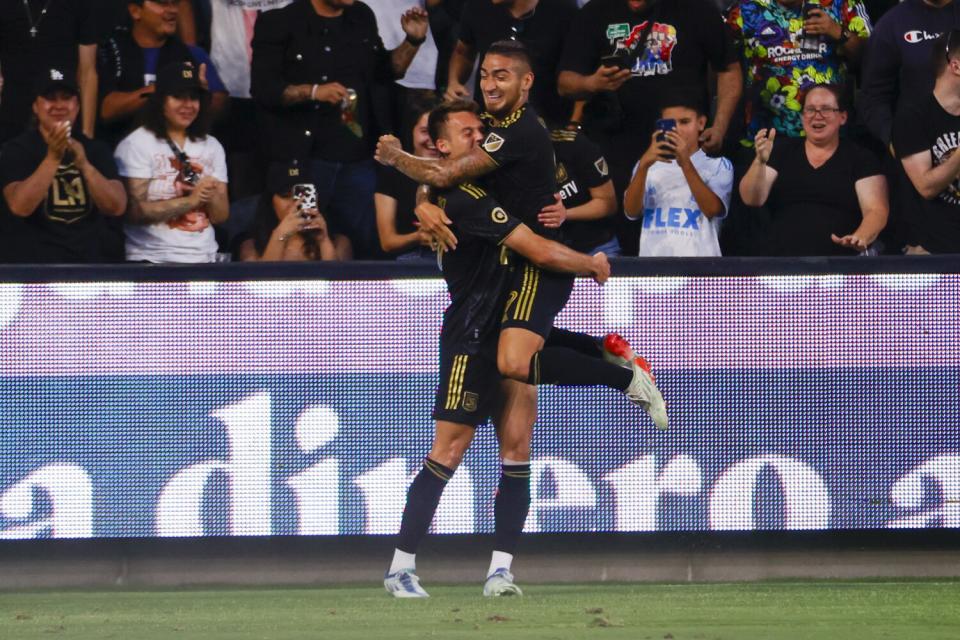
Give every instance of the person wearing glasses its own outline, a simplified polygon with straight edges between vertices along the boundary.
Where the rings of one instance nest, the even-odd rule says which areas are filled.
[[[936,79],[933,91],[920,96],[913,102],[898,111],[893,126],[893,147],[910,181],[923,200],[912,230],[915,243],[907,253],[960,253],[960,153],[956,152],[960,144],[960,30],[953,29],[935,43],[933,51],[936,68]]]
[[[840,138],[840,127],[847,122],[848,114],[842,103],[843,89],[833,85],[817,85],[800,97],[804,138],[792,138],[780,135],[776,129],[761,129],[754,138],[755,158],[739,186],[740,195],[746,205],[753,207],[766,206],[772,218],[767,246],[757,253],[778,256],[856,255],[865,253],[886,224],[889,210],[886,179],[875,156],[850,140]]]

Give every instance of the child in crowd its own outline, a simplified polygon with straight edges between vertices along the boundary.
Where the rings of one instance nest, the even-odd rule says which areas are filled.
[[[727,214],[733,183],[733,168],[729,159],[709,157],[701,148],[699,140],[705,129],[707,120],[699,99],[679,96],[671,99],[661,111],[660,127],[652,134],[650,146],[639,159],[624,197],[624,213],[630,219],[644,218],[640,239],[639,256],[659,257],[672,256],[717,257],[721,255],[718,241],[720,222]]]

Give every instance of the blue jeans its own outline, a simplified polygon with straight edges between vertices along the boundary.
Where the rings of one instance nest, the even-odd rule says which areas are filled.
[[[318,207],[333,227],[332,232],[339,232],[347,235],[353,244],[354,256],[359,259],[373,259],[382,258],[376,224],[374,204],[374,193],[376,186],[375,164],[372,159],[349,163],[341,163],[312,158],[307,165],[310,178],[317,188]]]

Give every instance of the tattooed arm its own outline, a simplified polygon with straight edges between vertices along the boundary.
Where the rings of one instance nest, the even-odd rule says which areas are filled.
[[[465,155],[456,159],[444,158],[439,159],[418,157],[403,151],[398,140],[392,136],[382,136],[378,143],[375,157],[381,164],[392,166],[418,183],[440,188],[448,188],[491,172],[497,168],[497,164],[483,149],[475,148]]]
[[[127,221],[133,224],[147,225],[161,223],[195,210],[201,206],[200,197],[201,190],[196,189],[189,195],[166,200],[148,202],[146,197],[151,179],[127,178],[126,183],[128,195]]]

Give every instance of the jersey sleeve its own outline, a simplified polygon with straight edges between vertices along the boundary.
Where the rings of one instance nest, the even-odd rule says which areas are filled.
[[[609,169],[605,158],[600,148],[581,132],[576,138],[574,144],[574,150],[576,162],[576,179],[588,188],[596,188],[610,181]]]
[[[494,160],[499,167],[504,167],[519,161],[535,148],[525,143],[523,131],[530,126],[541,126],[525,119],[505,128],[490,128],[480,147]]]
[[[713,170],[709,175],[703,176],[704,181],[708,187],[722,202],[724,206],[724,212],[719,218],[725,218],[729,211],[734,179],[734,172],[732,164],[727,158],[718,158],[713,165]]]
[[[471,185],[461,185],[457,191],[449,194],[445,210],[460,234],[482,239],[495,244],[501,244],[521,223],[518,219],[511,216],[490,196],[485,191]]]

